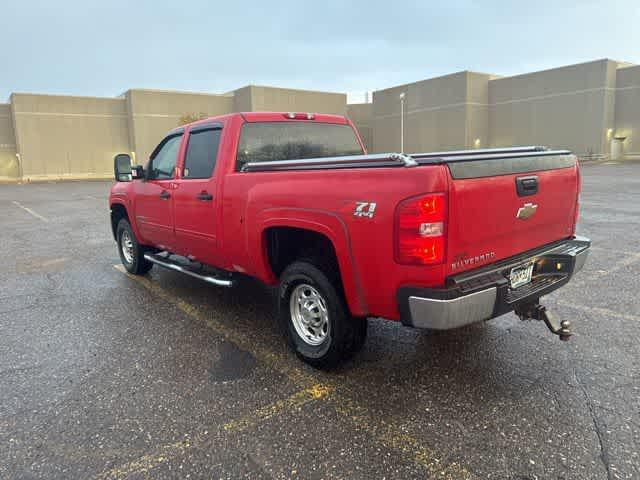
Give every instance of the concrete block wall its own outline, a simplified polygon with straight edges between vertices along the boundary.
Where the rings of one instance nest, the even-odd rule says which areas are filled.
[[[620,138],[623,143],[623,152],[627,157],[640,158],[640,66],[635,66],[631,67],[624,67],[617,70],[616,81],[615,124],[614,137]]]
[[[570,149],[580,156],[597,155],[608,155],[607,131],[614,127],[615,89],[615,75],[617,64],[609,59],[521,75],[490,80],[489,85],[489,126],[491,146],[538,144]]]
[[[357,127],[367,151],[373,151],[373,127],[372,123],[373,119],[373,103],[364,103],[362,104],[351,104],[347,105],[347,115]]]
[[[347,110],[346,94],[342,93],[323,92],[260,86],[248,86],[233,92],[236,102],[234,111],[285,111],[310,112],[345,115]]]
[[[190,116],[195,118],[220,115],[234,111],[234,99],[232,95],[223,95],[136,89],[126,91],[124,95],[126,100],[129,126],[129,135],[131,150],[135,155],[136,161],[141,164],[145,163],[154,148],[167,132],[180,124],[183,117]]]
[[[394,87],[374,92],[370,116],[365,117],[353,115],[356,125],[367,130],[373,124],[371,152],[396,151],[400,150],[400,93],[405,92],[405,151],[411,152],[495,147],[536,144],[570,149],[583,158],[609,158],[612,142],[617,137],[625,137],[623,148],[626,157],[639,155],[640,149],[640,113],[640,67],[606,59],[509,77],[505,77],[473,72],[463,72]],[[348,106],[350,113],[358,107]]]
[[[443,150],[455,148],[466,143],[466,134],[465,129],[467,113],[467,71],[399,86],[373,92],[373,152],[400,151],[400,115],[401,111],[400,94],[405,92],[404,148],[405,152],[414,153],[428,149]]]
[[[15,136],[20,165],[20,172],[23,180],[39,180],[61,178],[104,178],[113,174],[113,157],[117,152],[130,151],[126,103],[124,99],[43,95],[33,94],[12,94],[11,99]]]
[[[220,115],[240,111],[295,111],[346,114],[346,94],[265,87],[249,86],[226,94],[213,94],[137,89],[131,89],[118,98],[103,98],[13,93],[8,104],[0,104],[0,181],[27,181],[69,179],[111,178],[113,174],[113,158],[116,153],[129,152],[139,164],[145,163],[153,149],[168,131],[183,123],[185,119]]]
[[[4,180],[9,181],[18,179],[20,176],[20,170],[18,160],[16,156],[17,151],[15,141],[15,136],[13,124],[13,117],[10,104],[0,104],[0,181]]]
[[[111,178],[112,158],[117,152],[131,152],[138,163],[143,163],[166,132],[182,123],[184,119],[243,111],[292,111],[345,114],[352,118],[370,152],[400,151],[400,92],[405,93],[405,152],[413,152],[537,144],[570,149],[583,158],[609,158],[613,144],[626,157],[640,157],[640,67],[607,59],[508,77],[467,71],[397,86],[374,92],[372,103],[347,105],[345,94],[250,85],[224,94],[212,94],[133,89],[116,98],[102,98],[14,93],[7,104],[0,104],[0,181],[70,178]]]

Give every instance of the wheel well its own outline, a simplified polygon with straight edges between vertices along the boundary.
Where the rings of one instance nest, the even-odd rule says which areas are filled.
[[[119,204],[113,204],[111,207],[111,222],[113,237],[117,240],[116,236],[118,223],[124,218],[129,220],[128,215],[126,209],[123,205]]]
[[[267,250],[269,264],[275,276],[279,277],[285,268],[294,261],[302,259],[312,260],[324,267],[328,274],[337,274],[336,280],[341,281],[338,262],[334,246],[330,239],[324,235],[314,231],[290,227],[273,227],[266,230]]]

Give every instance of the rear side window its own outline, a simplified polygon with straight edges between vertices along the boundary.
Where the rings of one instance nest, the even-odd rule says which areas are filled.
[[[290,122],[263,122],[261,123],[246,123],[242,127],[237,157],[237,166],[239,170],[248,162],[276,161],[325,157],[357,155],[364,153],[352,128],[348,125],[320,123]]]
[[[200,130],[190,133],[185,158],[183,178],[188,179],[205,179],[211,177],[215,167],[220,139],[221,131],[218,127],[217,129]]]

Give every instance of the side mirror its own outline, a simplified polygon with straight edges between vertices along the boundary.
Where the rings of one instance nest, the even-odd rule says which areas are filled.
[[[132,180],[132,176],[131,157],[127,154],[117,154],[114,158],[114,168],[115,180],[119,182],[128,182]]]

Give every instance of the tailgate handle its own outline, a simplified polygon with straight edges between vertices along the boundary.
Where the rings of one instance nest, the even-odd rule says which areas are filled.
[[[516,188],[518,196],[526,196],[533,195],[538,193],[538,176],[528,176],[524,177],[516,177]]]

